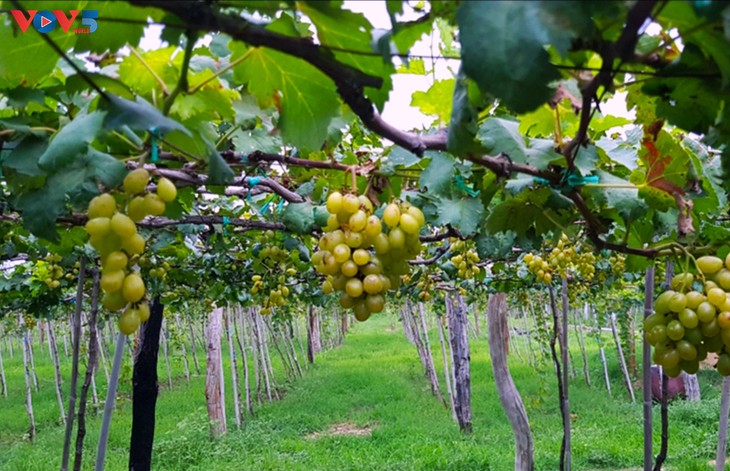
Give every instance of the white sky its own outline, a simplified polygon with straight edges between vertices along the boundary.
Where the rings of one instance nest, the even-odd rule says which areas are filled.
[[[403,74],[393,74],[393,88],[383,111],[383,117],[386,121],[403,130],[429,128],[435,117],[425,115],[417,108],[410,105],[412,92],[425,91],[433,84],[434,77],[438,79],[452,78],[458,67],[460,61],[452,59],[439,59],[434,62],[434,74],[423,75]],[[383,29],[391,29],[390,19],[386,9],[385,1],[359,0],[345,0],[344,5],[346,9],[363,14],[370,21],[374,28]],[[425,36],[412,47],[410,53],[414,55],[440,56],[438,32],[433,31],[431,36]],[[605,113],[634,119],[635,112],[626,110],[625,93],[619,92],[606,102],[602,107]],[[160,36],[163,27],[153,24],[146,29],[140,45],[144,51],[162,47]],[[407,21],[416,19],[420,14],[406,11],[398,20]],[[431,61],[425,58],[424,63],[427,68],[431,67]]]

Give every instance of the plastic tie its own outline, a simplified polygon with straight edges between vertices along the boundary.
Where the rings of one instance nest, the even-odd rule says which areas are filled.
[[[253,187],[260,183],[262,179],[262,178],[258,176],[248,177],[248,182],[251,187]]]
[[[157,143],[158,135],[158,131],[156,127],[151,127],[149,131],[151,135],[151,162],[155,164],[159,162],[159,152]]]
[[[272,194],[265,202],[262,207],[261,211],[260,211],[262,215],[266,214],[267,210],[268,211],[270,203],[271,203],[276,196],[275,194]]]
[[[280,213],[282,212],[284,205],[284,201],[285,200],[281,199],[278,205],[277,212]]]
[[[563,172],[559,181],[555,183],[551,182],[546,179],[539,177],[534,177],[534,182],[538,184],[548,185],[555,189],[560,190],[572,189],[589,184],[596,184],[600,181],[598,176],[594,175],[586,176],[587,177],[580,176],[574,173],[570,173],[566,170]]]
[[[248,154],[245,154],[245,153],[241,156],[240,161],[241,163],[245,164],[249,164],[249,158]]]
[[[223,216],[222,219],[223,231],[223,235],[226,236],[228,235],[226,226],[230,223],[230,218],[227,216]]]
[[[480,192],[479,190],[475,190],[467,185],[466,184],[464,178],[460,175],[454,176],[455,183],[455,187],[463,191],[473,198],[479,196]]]

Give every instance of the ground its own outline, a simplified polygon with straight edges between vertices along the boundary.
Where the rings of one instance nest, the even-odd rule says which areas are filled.
[[[431,394],[414,347],[407,342],[395,315],[378,315],[363,324],[356,324],[342,347],[321,354],[301,379],[290,385],[284,400],[256,408],[256,417],[246,417],[243,430],[235,430],[229,381],[227,388],[229,434],[218,442],[209,442],[204,395],[204,376],[193,376],[190,387],[184,383],[180,358],[172,360],[176,380],[172,390],[166,389],[164,362],[160,359],[161,391],[158,408],[153,468],[157,470],[300,470],[307,471],[350,470],[508,470],[513,468],[512,432],[494,389],[486,337],[471,340],[474,434],[463,437],[450,414]],[[578,349],[573,350],[577,376],[570,383],[574,469],[640,470],[642,457],[642,405],[628,400],[609,337],[603,336],[615,394],[610,398],[604,388],[596,342],[587,338],[593,387],[584,386]],[[22,439],[28,422],[23,407],[23,379],[17,351],[14,359],[5,358],[12,397],[0,400],[0,470],[47,470],[59,467],[64,428],[58,424],[50,361],[46,353],[36,353],[42,391],[34,396],[39,431],[37,442],[31,445]],[[710,470],[708,462],[714,458],[719,407],[718,378],[713,371],[703,371],[700,378],[704,401],[697,403],[675,402],[671,407],[668,470]],[[534,435],[537,470],[556,470],[562,433],[554,376],[549,362],[537,368],[526,366],[514,349],[509,362],[517,386],[523,396]],[[131,413],[128,370],[113,421],[106,469],[126,470]],[[93,463],[99,423],[98,417],[90,421],[84,469]],[[438,337],[434,328],[431,342],[438,371],[443,372]],[[659,410],[655,407],[655,453],[659,444]],[[101,394],[105,389],[103,373],[96,376]],[[281,383],[284,373],[279,369],[277,378]]]

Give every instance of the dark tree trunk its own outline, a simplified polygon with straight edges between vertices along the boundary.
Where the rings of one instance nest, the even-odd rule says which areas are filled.
[[[160,303],[159,296],[152,302],[150,319],[141,328],[139,346],[134,363],[133,376],[133,412],[132,429],[130,443],[129,469],[133,471],[146,471],[151,469],[151,461],[155,422],[155,412],[158,390],[157,368],[160,336],[164,305]]]

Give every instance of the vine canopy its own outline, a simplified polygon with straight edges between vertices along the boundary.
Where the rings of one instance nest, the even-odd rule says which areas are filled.
[[[142,165],[173,180],[181,190],[179,203],[170,205],[165,216],[176,220],[194,210],[206,216],[204,193],[239,194],[249,204],[271,194],[289,208],[283,227],[302,234],[317,230],[315,211],[329,191],[353,184],[377,203],[404,197],[423,210],[431,231],[476,238],[481,257],[493,256],[499,244],[490,241],[498,234],[524,249],[539,244],[545,234],[585,235],[594,246],[652,258],[666,252],[667,242],[681,241],[699,252],[724,246],[730,233],[724,223],[729,185],[721,172],[730,166],[730,7],[719,1],[506,2],[372,2],[372,8],[387,12],[391,28],[380,30],[342,1],[210,1],[170,2],[157,0],[36,2],[4,0],[0,4],[0,122],[0,218],[52,242],[60,241],[57,223],[83,224],[79,213],[100,191],[118,186],[128,170]],[[430,128],[411,132],[381,117],[398,77],[420,75],[431,87],[414,92],[411,104],[434,120]],[[161,25],[162,47],[146,51],[142,37],[150,24]],[[437,50],[425,57],[411,53],[413,46],[430,34]],[[51,31],[41,33],[30,15],[53,15],[57,20]],[[606,103],[614,96],[624,97],[631,114],[617,116]],[[85,11],[97,11],[95,31],[83,34]],[[436,72],[442,60],[454,66],[451,77]],[[629,257],[635,268],[640,258]]]

